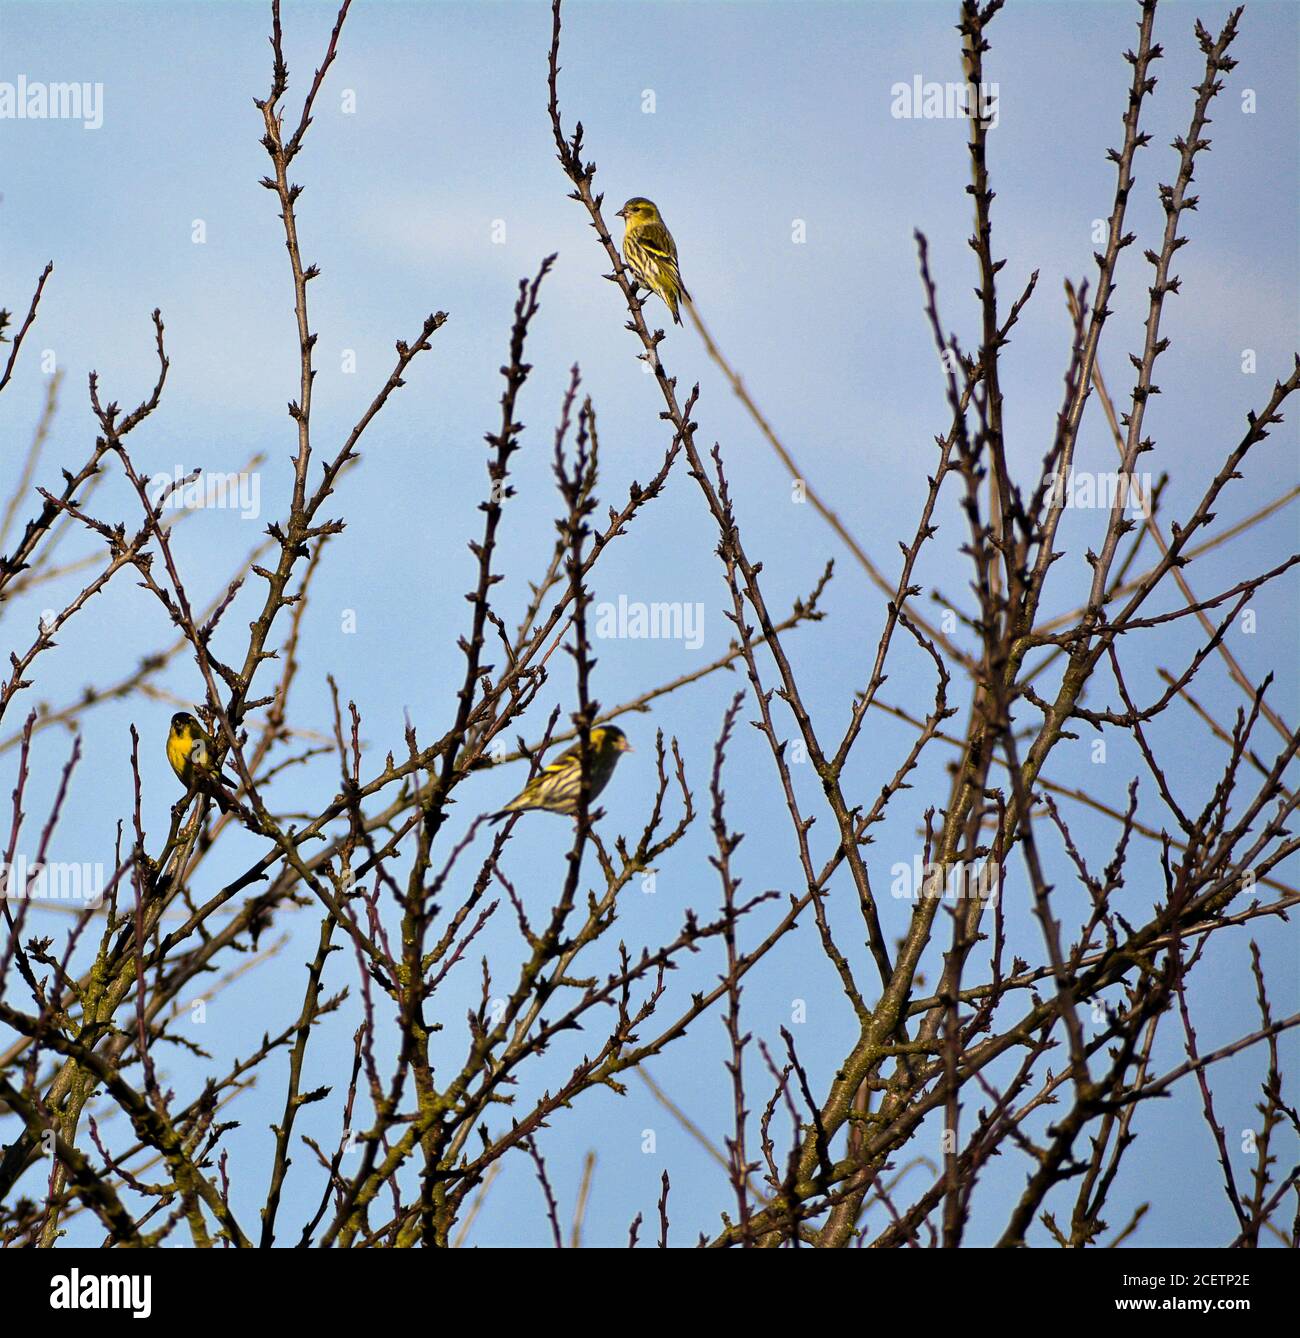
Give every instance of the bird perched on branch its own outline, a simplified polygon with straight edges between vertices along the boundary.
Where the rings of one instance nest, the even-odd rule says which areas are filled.
[[[172,718],[166,744],[167,759],[188,792],[201,792],[213,798],[223,813],[237,807],[235,800],[225,789],[226,778],[222,776],[216,764],[217,752],[214,742],[196,717],[186,712],[177,712]]]
[[[527,784],[522,792],[492,818],[498,822],[513,812],[535,809],[571,816],[577,813],[582,774],[581,744],[580,740],[541,769]],[[589,779],[588,799],[593,802],[607,784],[622,753],[633,751],[622,730],[614,726],[602,726],[590,730]]]
[[[680,277],[676,245],[655,204],[644,197],[633,197],[615,215],[625,220],[625,233],[622,250],[624,259],[639,283],[659,295],[669,308],[675,322],[680,325],[679,300],[691,301]]]

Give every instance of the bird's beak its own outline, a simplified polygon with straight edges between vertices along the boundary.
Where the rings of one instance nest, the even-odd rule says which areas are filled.
[[[621,751],[630,753],[635,751],[631,745],[624,740],[621,744]]]
[[[615,217],[623,218],[626,219],[626,213],[625,209],[621,209],[615,212]]]

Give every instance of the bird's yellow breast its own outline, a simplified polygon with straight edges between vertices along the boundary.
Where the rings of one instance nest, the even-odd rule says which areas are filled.
[[[191,767],[197,762],[201,771],[206,763],[205,750],[202,743],[191,729],[174,728],[169,732],[166,749],[168,759],[175,773],[188,786],[192,773]]]

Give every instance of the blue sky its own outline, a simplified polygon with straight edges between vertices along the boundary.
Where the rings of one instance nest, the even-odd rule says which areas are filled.
[[[548,4],[368,4],[355,4],[294,177],[306,187],[297,209],[318,342],[315,440],[340,442],[428,311],[451,317],[366,437],[362,462],[335,495],[349,528],[327,551],[304,632],[298,723],[329,729],[328,671],[361,709],[371,765],[399,744],[407,716],[432,740],[451,719],[484,474],[483,433],[494,430],[515,285],[553,250],[519,415],[528,426],[502,535],[501,612],[517,619],[553,537],[550,432],[574,360],[600,415],[606,501],[653,474],[667,444],[656,386],[643,374],[604,260],[556,162],[545,105]],[[892,84],[960,78],[955,4],[620,3],[567,7],[560,99],[568,126],[580,117],[611,209],[633,193],[655,198],[678,239],[684,276],[707,323],[812,481],[888,573],[912,532],[947,411],[917,279],[913,229],[928,234],[945,323],[977,343],[964,124],[890,116]],[[0,120],[0,302],[22,313],[45,260],[56,266],[20,368],[0,407],[11,460],[26,443],[46,389],[38,355],[51,349],[66,380],[40,483],[85,457],[94,435],[84,378],[97,368],[105,396],[133,405],[155,378],[149,311],[162,308],[172,364],[163,405],[131,441],[140,468],[229,471],[264,453],[259,520],[220,511],[187,517],[174,542],[193,596],[214,596],[286,502],[297,370],[289,275],[254,102],[269,86],[268,7],[257,3],[9,4],[0,9],[0,78],[103,83],[104,125]],[[1169,303],[1146,468],[1171,471],[1165,516],[1186,516],[1297,345],[1297,8],[1251,3],[1197,179],[1202,200],[1177,261],[1184,293]],[[1070,335],[1061,282],[1095,277],[1093,221],[1108,215],[1137,8],[1123,3],[1016,4],[996,18],[986,70],[1001,92],[989,154],[1004,303],[1036,267],[1041,280],[1003,361],[1011,463],[1028,488],[1054,426]],[[670,328],[662,356],[683,387],[700,380],[700,440],[722,442],[748,552],[764,560],[765,595],[776,610],[810,590],[828,556],[838,560],[823,622],[788,637],[819,730],[835,738],[869,672],[885,608],[747,420],[691,330]],[[672,1174],[674,1239],[689,1244],[731,1206],[724,1175],[633,1079],[626,1100],[602,1092],[554,1123],[545,1146],[563,1207],[572,1204],[584,1153],[598,1154],[587,1239],[618,1242],[636,1210],[651,1216],[662,1168]],[[697,487],[682,471],[596,569],[594,598],[703,602],[704,645],[602,641],[595,692],[610,705],[718,656],[731,638],[713,532]],[[1163,4],[1156,32],[1165,47],[1128,221],[1140,241],[1125,254],[1101,363],[1121,403],[1144,318],[1148,269],[1140,254],[1163,226],[1155,183],[1170,180],[1201,64],[1192,22],[1219,29],[1229,5]],[[1139,1115],[1131,1176],[1115,1195],[1113,1225],[1148,1198],[1139,1244],[1217,1244],[1231,1229],[1208,1135],[1186,1094]],[[70,701],[87,682],[113,680],[171,638],[159,605],[126,576],[88,606],[3,725],[7,738],[31,703]],[[62,859],[110,861],[115,823],[129,815],[129,722],[160,742],[171,705],[136,701],[86,713],[82,762],[58,839]],[[748,979],[747,1025],[771,1044],[799,998],[810,1010],[796,1040],[820,1088],[850,1044],[851,1013],[806,927]],[[608,832],[631,829],[651,793],[653,729],[682,738],[698,802],[705,797],[711,743],[739,676],[717,675],[627,725],[638,750],[603,798]],[[742,725],[726,778],[746,890],[798,890],[799,876],[766,744]],[[235,983],[210,1006],[202,1044],[225,1059],[296,1014],[316,921],[279,917],[288,941],[273,967]],[[660,868],[655,896],[629,896],[620,931],[631,945],[671,938],[686,908],[717,905],[703,823]],[[711,1016],[653,1067],[654,1078],[717,1141],[730,1115],[722,1026]],[[1274,705],[1298,716],[1294,580],[1258,594],[1256,632],[1231,634],[1232,649],[1255,679],[1278,667]],[[1196,1002],[1203,1050],[1254,1027],[1246,931],[1217,938]],[[236,1204],[252,1222],[282,1093],[278,1066],[243,1101],[231,1146]],[[547,1242],[532,1166],[513,1156],[474,1228],[477,1244]],[[1295,512],[1286,510],[1188,570],[1202,597],[1284,559],[1294,547]],[[1181,800],[1203,804],[1222,751],[1193,715],[1171,711],[1153,731]],[[875,838],[873,878],[913,858],[924,807],[945,797],[944,752],[934,750]],[[1289,422],[1253,454],[1218,512],[1230,524],[1296,483],[1295,430]],[[1112,735],[1105,765],[1090,763],[1086,735],[1055,753],[1048,774],[1118,801],[1140,762]],[[329,5],[287,5],[288,108],[297,108],[333,24]],[[563,871],[564,829],[540,817],[520,824],[510,857],[542,902]],[[963,610],[971,608],[958,513],[946,506],[918,578]],[[846,779],[869,802],[912,738],[906,725],[875,714]],[[1078,600],[1101,519],[1085,510],[1068,515],[1051,614]],[[1218,1069],[1220,1115],[1229,1130],[1250,1127],[1263,1066],[1253,1054]],[[1130,686],[1146,701],[1197,644],[1180,622],[1133,662]],[[977,1193],[971,1239],[987,1239],[1023,1185],[1024,1165],[1004,1157]],[[898,642],[883,698],[924,710],[933,694],[928,662]],[[1281,1013],[1296,1008],[1295,935],[1259,926]],[[322,1025],[306,1082],[337,1081],[350,1050],[352,1014]],[[145,817],[160,839],[176,789],[160,747],[145,743]],[[1123,897],[1135,918],[1159,895],[1159,848],[1139,842]],[[456,1045],[479,983],[475,966],[452,975],[438,1000]],[[44,732],[28,812],[42,815],[68,741]],[[460,823],[514,793],[518,767],[459,792]],[[1080,437],[1080,468],[1111,469],[1115,451],[1094,401]],[[20,645],[57,592],[43,590],[5,610],[5,649]],[[1066,806],[1090,858],[1103,865],[1117,831],[1109,820]],[[290,808],[334,793],[333,763],[285,779]],[[319,1192],[303,1148],[286,1190],[285,1231]],[[836,883],[830,913],[867,975],[851,887]],[[672,981],[673,1002],[717,979],[719,955],[705,951]],[[518,937],[501,915],[478,945],[506,976]],[[210,891],[258,849],[242,834],[199,877]],[[135,505],[114,477],[95,494],[96,514],[133,521]],[[1240,702],[1216,663],[1197,685],[1225,718]],[[573,689],[561,666],[532,715],[533,737]],[[336,1137],[340,1095],[306,1112],[299,1131]],[[193,662],[177,661],[161,685],[184,700],[201,694]],[[261,591],[247,590],[225,622],[223,646],[235,645]],[[1068,924],[1081,900],[1055,847],[1049,851]],[[766,1100],[766,1077],[753,1047],[751,1105]],[[169,1054],[177,1093],[189,1093],[194,1071]],[[1164,1069],[1180,1059],[1172,1025],[1158,1048]],[[337,955],[331,984],[355,983],[350,955]],[[0,753],[0,791],[11,789],[15,752]],[[907,920],[901,902],[884,910],[891,939]],[[914,1152],[937,1157],[938,1130],[925,1130]],[[746,930],[751,942],[778,913],[767,907]],[[830,820],[823,813],[813,845],[825,858]],[[554,1081],[565,1046],[535,1082]],[[1023,943],[1038,946],[1023,902]]]

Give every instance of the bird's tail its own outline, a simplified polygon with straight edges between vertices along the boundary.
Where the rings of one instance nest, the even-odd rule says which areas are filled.
[[[679,325],[683,324],[679,311],[680,304],[684,304],[693,311],[693,301],[689,293],[679,281],[677,292],[678,300],[674,302],[672,310],[675,322]]]
[[[212,798],[223,815],[231,812],[244,816],[234,792],[238,787],[236,782],[223,774],[209,780],[204,789]]]

